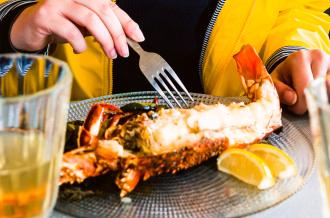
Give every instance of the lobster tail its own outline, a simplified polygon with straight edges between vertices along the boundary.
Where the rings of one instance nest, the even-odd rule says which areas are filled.
[[[272,81],[262,61],[258,55],[255,49],[250,45],[244,45],[241,49],[239,53],[238,53],[233,56],[236,62],[238,71],[240,75],[242,84],[248,98],[250,98],[253,102],[264,97],[258,92],[262,91],[259,88],[264,80],[271,81],[269,82],[273,85]]]

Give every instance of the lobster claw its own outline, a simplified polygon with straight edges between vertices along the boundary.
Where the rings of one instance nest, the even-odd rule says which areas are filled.
[[[102,122],[106,119],[112,114],[121,113],[122,111],[118,107],[104,103],[97,103],[99,104],[94,104],[91,108],[85,120],[83,125],[80,127],[77,140],[78,147],[89,145],[94,145],[97,143],[98,139],[98,135],[101,128]]]

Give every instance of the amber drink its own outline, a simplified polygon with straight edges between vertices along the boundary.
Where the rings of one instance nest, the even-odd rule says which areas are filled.
[[[12,55],[0,55],[0,218],[46,217],[50,215],[55,203],[58,190],[60,165],[63,151],[64,138],[72,78],[66,64],[54,59],[42,56],[20,54]]]

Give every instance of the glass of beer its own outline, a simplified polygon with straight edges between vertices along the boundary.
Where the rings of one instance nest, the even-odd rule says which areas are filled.
[[[309,112],[310,120],[310,124],[313,137],[313,144],[315,148],[317,156],[318,175],[319,175],[321,186],[321,191],[323,202],[323,209],[324,217],[330,217],[330,100],[330,75],[325,76],[313,80],[305,90],[306,98]]]
[[[63,62],[47,56],[23,54],[2,54],[0,58],[0,218],[45,217],[51,213],[56,201],[58,190],[60,166],[63,152],[67,117],[72,81],[72,76],[67,65]]]

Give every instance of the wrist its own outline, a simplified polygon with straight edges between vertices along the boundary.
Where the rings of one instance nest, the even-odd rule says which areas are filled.
[[[45,50],[48,46],[48,45],[47,41],[41,42],[37,40],[36,33],[36,28],[30,26],[34,23],[32,22],[31,21],[31,12],[33,6],[23,9],[13,20],[12,24],[10,27],[8,34],[9,42],[11,49],[15,51],[15,52],[34,53],[40,53]]]

